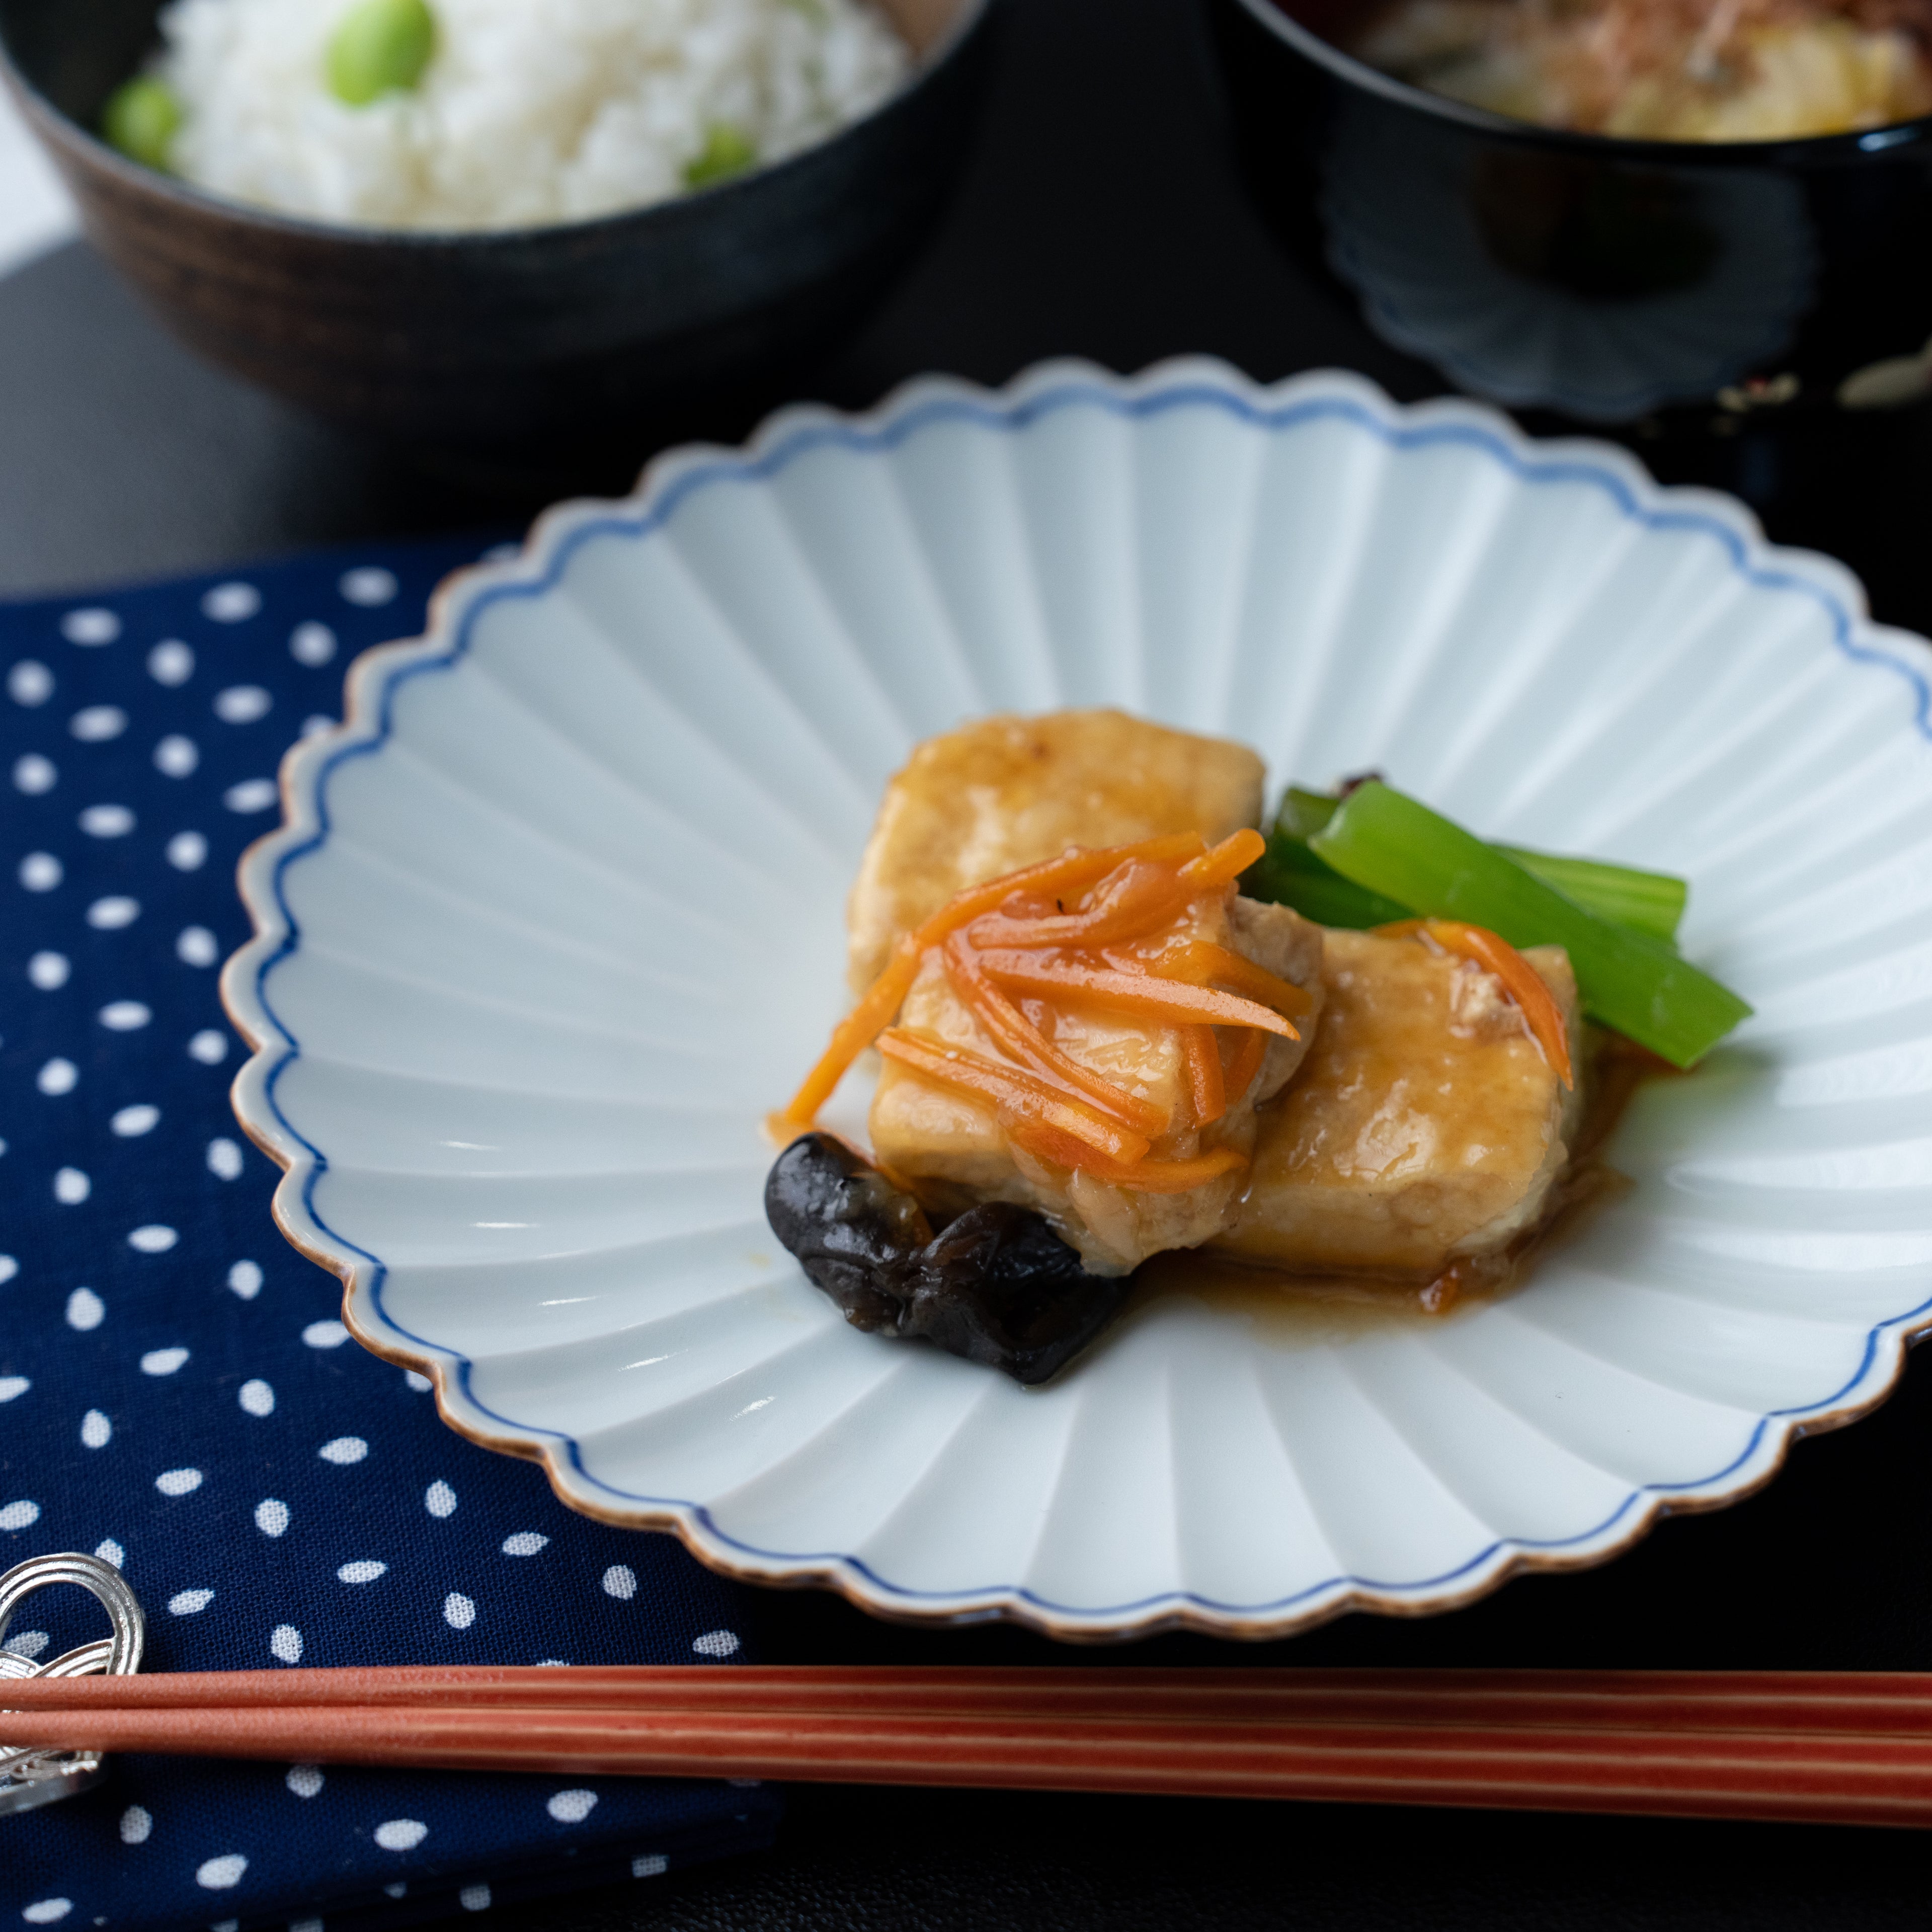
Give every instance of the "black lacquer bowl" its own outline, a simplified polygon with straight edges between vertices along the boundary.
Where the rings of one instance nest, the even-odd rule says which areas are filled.
[[[862,320],[928,230],[968,151],[1003,0],[896,0],[888,8],[921,52],[910,82],[869,116],[790,160],[677,200],[592,220],[498,232],[452,234],[360,230],[282,218],[205,193],[123,159],[93,134],[107,96],[139,66],[155,38],[156,0],[0,0],[0,67],[78,201],[88,235],[192,348],[334,422],[398,441],[463,450],[556,449],[650,431],[681,433],[724,398],[754,409],[775,400],[789,377]]]
[[[1920,400],[1932,384],[1932,118],[1868,132],[1769,143],[1697,144],[1632,141],[1546,130],[1468,107],[1392,79],[1339,50],[1360,14],[1358,0],[1208,0],[1244,174],[1280,237],[1349,290],[1376,332],[1471,392],[1514,407],[1610,427],[1693,419],[1700,428],[1736,429],[1740,418],[1875,410]]]

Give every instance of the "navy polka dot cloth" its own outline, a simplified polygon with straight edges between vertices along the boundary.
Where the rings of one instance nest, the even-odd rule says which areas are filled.
[[[418,630],[430,588],[480,548],[476,542],[363,550],[84,601],[0,606],[0,1570],[34,1554],[88,1550],[119,1566],[147,1610],[148,1670],[446,1662],[603,1664],[741,1660],[742,1599],[668,1539],[604,1528],[563,1509],[533,1466],[476,1449],[439,1423],[425,1381],[367,1356],[340,1325],[335,1282],[286,1246],[268,1215],[274,1169],[236,1128],[226,1092],[242,1049],[218,1004],[218,966],[248,934],[232,879],[241,849],[276,823],[275,767],[286,741],[334,720],[344,666],[362,647]],[[666,1869],[770,1841],[778,1794],[716,1783],[380,1772],[124,1756],[94,1792],[0,1822],[0,1926],[388,1928]],[[9,1649],[44,1659],[105,1633],[92,1599],[69,1588],[30,1598],[4,1637]]]

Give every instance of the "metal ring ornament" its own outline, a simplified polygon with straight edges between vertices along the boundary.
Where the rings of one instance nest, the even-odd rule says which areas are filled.
[[[139,1601],[116,1569],[98,1558],[70,1552],[29,1559],[0,1576],[0,1643],[19,1605],[38,1591],[59,1584],[77,1585],[94,1594],[109,1614],[112,1634],[38,1666],[16,1653],[0,1649],[0,1678],[68,1678],[94,1674],[133,1675],[140,1667],[145,1640],[145,1616]],[[41,1750],[31,1747],[0,1751],[0,1815],[22,1811],[77,1794],[99,1783],[105,1774],[104,1754]]]

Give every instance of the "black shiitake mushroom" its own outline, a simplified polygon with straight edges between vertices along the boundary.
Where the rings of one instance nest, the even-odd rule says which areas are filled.
[[[982,1203],[956,1217],[935,1236],[920,1204],[847,1145],[828,1134],[811,1133],[792,1142],[772,1166],[765,1191],[766,1218],[780,1240],[856,1328],[904,1337],[922,1337],[947,1352],[1004,1371],[1024,1384],[1044,1382],[1088,1346],[1118,1313],[1130,1292],[1129,1278],[1093,1275],[1040,1214],[1008,1202]]]

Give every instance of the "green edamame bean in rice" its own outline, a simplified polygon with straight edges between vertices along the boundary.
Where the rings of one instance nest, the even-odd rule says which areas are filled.
[[[179,101],[182,118],[166,148],[173,171],[208,190],[310,219],[382,227],[453,230],[514,227],[586,219],[668,199],[799,152],[873,110],[907,78],[911,52],[872,0],[173,0],[159,16],[164,49],[151,75]]]

